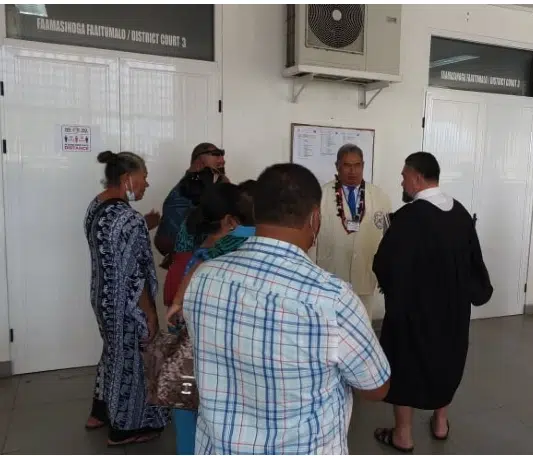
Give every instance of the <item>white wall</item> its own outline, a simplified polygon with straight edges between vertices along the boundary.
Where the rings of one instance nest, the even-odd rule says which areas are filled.
[[[400,174],[404,159],[408,154],[421,149],[423,132],[421,126],[427,81],[431,34],[501,45],[533,49],[533,12],[486,5],[404,5],[402,13],[401,66],[403,81],[383,91],[367,110],[360,110],[357,88],[336,83],[312,83],[302,93],[297,104],[290,103],[292,83],[280,77],[284,61],[284,5],[223,5],[223,46],[224,146],[228,153],[228,169],[231,177],[237,180],[250,176],[256,176],[264,167],[277,161],[288,161],[290,157],[290,122],[366,128],[374,128],[376,132],[374,158],[374,182],[382,187],[391,197],[395,208],[401,204]],[[375,313],[376,318],[383,316],[383,303],[379,298],[379,309]],[[533,302],[533,280],[531,280],[530,293],[527,302]]]

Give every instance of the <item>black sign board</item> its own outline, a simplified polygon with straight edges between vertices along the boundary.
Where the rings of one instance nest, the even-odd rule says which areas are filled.
[[[431,43],[429,77],[429,85],[439,87],[461,90],[527,96],[531,96],[531,73],[533,61],[533,52],[530,51],[435,37],[431,37]]]
[[[6,5],[6,29],[8,38],[114,50],[208,61],[214,61],[214,5],[154,4],[55,4],[37,5]]]

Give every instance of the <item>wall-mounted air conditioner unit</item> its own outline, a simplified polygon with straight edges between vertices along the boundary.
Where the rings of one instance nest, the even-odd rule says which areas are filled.
[[[400,82],[401,5],[361,5],[345,4],[329,5],[287,5],[286,38],[287,43],[285,68],[282,75],[289,77],[310,77],[316,79],[345,81],[366,84],[380,82]]]

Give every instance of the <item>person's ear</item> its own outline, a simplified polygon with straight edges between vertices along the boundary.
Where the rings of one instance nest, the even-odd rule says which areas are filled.
[[[316,207],[312,212],[310,218],[310,226],[313,232],[317,234],[320,227],[321,221],[320,207]]]
[[[239,222],[236,217],[232,216],[229,216],[229,226],[230,226],[232,230],[236,228],[239,224]]]
[[[130,182],[131,176],[127,173],[125,173],[120,176],[120,186],[123,188],[130,189]]]
[[[237,219],[231,215],[227,214],[228,215],[225,215],[222,221],[222,225],[223,229],[230,231],[234,230],[239,224]]]

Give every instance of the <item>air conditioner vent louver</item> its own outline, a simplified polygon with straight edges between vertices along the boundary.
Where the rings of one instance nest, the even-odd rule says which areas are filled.
[[[354,5],[350,4],[338,5],[318,5],[310,4],[308,7],[308,25],[312,33],[324,48],[326,46],[335,49],[342,49],[353,45],[364,32],[365,9],[363,5]],[[319,43],[314,43],[311,35],[308,45],[316,46]]]

